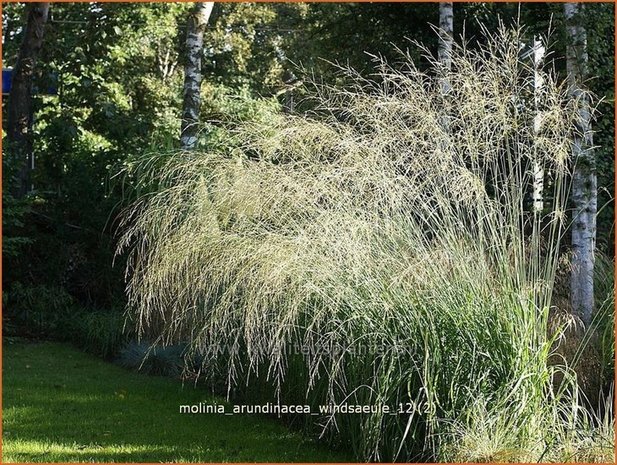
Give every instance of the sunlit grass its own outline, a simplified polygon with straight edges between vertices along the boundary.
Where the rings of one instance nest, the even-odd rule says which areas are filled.
[[[60,344],[48,343],[5,343],[3,347],[3,462],[171,462],[340,461],[350,460],[344,454],[332,452],[295,432],[291,432],[276,420],[259,416],[188,415],[179,413],[179,405],[196,403],[202,401],[222,403],[222,399],[213,397],[190,383],[184,386],[175,380],[132,373]]]

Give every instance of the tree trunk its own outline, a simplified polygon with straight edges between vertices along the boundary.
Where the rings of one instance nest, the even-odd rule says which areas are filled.
[[[10,150],[19,166],[18,171],[19,182],[15,189],[14,195],[18,198],[24,197],[31,187],[30,177],[33,166],[32,137],[30,133],[32,114],[32,86],[36,60],[43,42],[44,26],[47,20],[49,9],[49,3],[29,3],[27,7],[27,21],[24,31],[24,36],[13,72],[12,85],[8,101],[7,136]]]
[[[189,16],[186,41],[187,57],[185,67],[183,109],[180,140],[183,150],[191,150],[195,148],[197,143],[199,116],[201,101],[200,91],[202,79],[201,69],[203,50],[203,35],[215,2],[198,2]]]
[[[439,80],[438,80],[443,100],[443,109],[440,118],[441,125],[445,133],[449,135],[451,131],[451,120],[450,122],[451,108],[448,96],[451,87],[448,75],[450,74],[452,65],[453,31],[453,2],[441,2],[439,3],[438,60],[441,66]],[[447,143],[444,138],[441,149],[446,150]]]
[[[540,122],[541,118],[539,106],[540,96],[543,86],[542,68],[545,54],[545,48],[537,36],[534,36],[533,45],[534,73],[534,104],[535,108],[534,127],[534,134],[538,135],[540,128]],[[544,204],[543,200],[544,178],[544,167],[537,158],[534,160],[533,173],[533,191],[532,195],[534,212],[538,215],[542,213]]]
[[[570,96],[578,102],[578,133],[574,135],[572,153],[575,165],[573,173],[572,186],[573,221],[572,228],[572,247],[571,302],[573,311],[577,313],[587,326],[591,323],[594,309],[594,257],[596,236],[597,190],[596,169],[592,135],[589,97],[583,89],[583,82],[587,75],[587,65],[588,61],[586,32],[581,20],[580,10],[584,7],[578,3],[564,3],[564,10],[567,27],[568,43],[566,57]]]
[[[439,2],[439,33],[438,56],[438,60],[442,66],[442,72],[446,75],[451,71],[453,40],[453,2]],[[440,81],[441,88],[443,93],[447,93],[450,87],[448,80],[443,76]]]

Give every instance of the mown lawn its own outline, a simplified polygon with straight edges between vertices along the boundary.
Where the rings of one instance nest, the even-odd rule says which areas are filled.
[[[61,344],[45,342],[38,343],[4,342],[3,350],[3,462],[68,462],[85,461],[108,462],[182,462],[329,461],[349,461],[350,457],[332,451],[288,429],[276,420],[260,416],[225,416],[214,414],[179,414],[179,405],[197,403],[201,401],[223,403],[220,399],[189,383],[183,386],[179,381],[130,372]]]

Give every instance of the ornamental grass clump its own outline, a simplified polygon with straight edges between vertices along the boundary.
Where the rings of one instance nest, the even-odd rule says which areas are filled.
[[[325,414],[318,421],[320,433],[330,439],[351,444],[359,460],[561,460],[558,441],[581,415],[566,407],[578,397],[575,375],[564,365],[547,363],[558,342],[559,331],[548,335],[547,324],[561,240],[565,229],[571,136],[576,129],[576,104],[551,72],[543,75],[544,85],[534,104],[533,66],[519,55],[520,31],[503,29],[476,48],[460,47],[453,51],[452,70],[446,73],[434,60],[430,69],[422,72],[404,52],[396,66],[376,58],[375,75],[368,79],[343,69],[350,85],[340,88],[320,84],[314,86],[311,112],[299,115],[277,114],[230,129],[230,146],[202,153],[185,153],[149,158],[140,165],[140,175],[157,185],[153,193],[141,198],[126,214],[120,250],[130,250],[128,295],[139,333],[160,344],[188,343],[190,353],[201,358],[204,374],[223,368],[230,389],[267,381],[272,387],[272,398],[282,402],[301,398],[313,405],[339,404],[388,405],[397,413]],[[531,197],[536,167],[544,168],[544,211],[533,211]],[[449,83],[447,94],[440,91],[443,78]],[[561,382],[552,383],[558,371]]]

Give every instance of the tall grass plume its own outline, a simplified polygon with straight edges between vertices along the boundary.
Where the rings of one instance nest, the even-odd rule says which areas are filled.
[[[521,31],[502,29],[475,48],[460,46],[454,50],[447,94],[439,88],[444,71],[429,55],[430,69],[421,71],[403,51],[395,65],[375,58],[375,74],[367,79],[348,69],[340,69],[349,84],[342,88],[319,84],[312,89],[311,111],[300,115],[277,114],[230,129],[231,146],[206,152],[149,158],[140,165],[141,175],[158,187],[127,211],[119,250],[129,250],[128,297],[140,333],[165,345],[188,342],[190,352],[203,358],[204,371],[223,366],[230,387],[267,379],[280,402],[300,396],[316,404],[390,405],[398,414],[331,415],[320,419],[321,434],[350,443],[360,460],[553,460],[606,457],[609,445],[597,440],[589,449],[570,435],[571,427],[601,433],[613,429],[613,424],[592,421],[575,406],[578,391],[575,374],[564,364],[547,363],[558,345],[559,331],[548,333],[548,320],[561,244],[567,224],[567,198],[572,134],[576,131],[576,104],[552,72],[543,73],[544,87],[533,104],[533,65],[520,55]],[[545,211],[534,213],[531,200],[534,166],[543,166]],[[289,348],[310,348],[297,354]],[[542,124],[534,130],[536,113]]]

